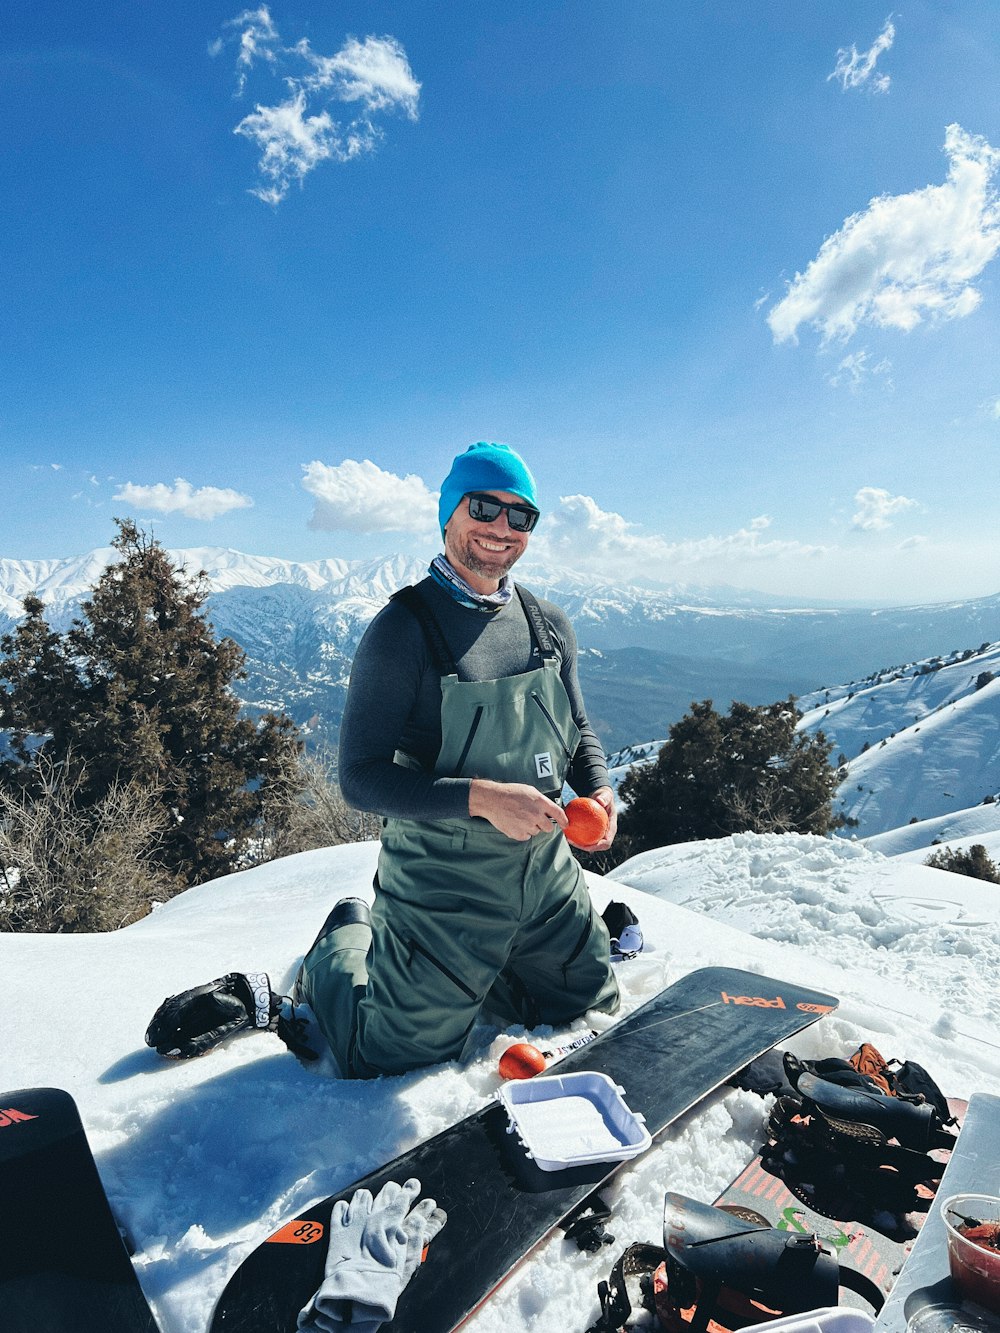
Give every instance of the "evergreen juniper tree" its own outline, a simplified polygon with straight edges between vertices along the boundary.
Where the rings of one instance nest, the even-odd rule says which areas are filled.
[[[25,599],[25,619],[0,642],[0,728],[9,734],[10,754],[0,765],[0,785],[30,797],[38,782],[37,757],[65,765],[77,786],[79,804],[97,804],[114,785],[134,781],[156,789],[170,817],[158,849],[158,860],[170,873],[188,885],[235,869],[257,823],[270,776],[299,745],[292,721],[268,714],[258,724],[240,715],[240,702],[231,686],[243,675],[243,652],[232,639],[217,640],[204,613],[204,575],[190,582],[158,543],[127,520],[116,520],[119,561],[106,568],[70,628],[62,635],[49,628],[37,597]]]
[[[982,844],[974,844],[966,848],[945,848],[933,853],[925,859],[924,864],[931,867],[975,878],[994,884],[1000,884],[1000,869],[989,856],[986,847]]]
[[[845,822],[832,811],[832,798],[841,777],[828,761],[832,747],[823,734],[795,730],[801,716],[792,699],[763,707],[734,702],[727,716],[716,712],[709,699],[692,705],[690,712],[672,727],[655,763],[630,770],[619,791],[626,806],[620,822],[622,850],[626,855],[672,843],[722,837],[740,831],[812,832],[824,835]]]

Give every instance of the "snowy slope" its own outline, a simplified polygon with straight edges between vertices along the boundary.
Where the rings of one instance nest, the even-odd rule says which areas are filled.
[[[866,846],[887,856],[923,863],[931,852],[943,849],[966,850],[974,844],[984,845],[990,858],[1000,865],[1000,802],[991,802],[874,835],[864,840]]]
[[[977,682],[982,675],[1000,675],[1000,643],[991,643],[973,651],[967,650],[954,654],[951,659],[935,658],[876,672],[864,680],[799,696],[798,705],[803,714],[802,727],[810,730],[821,729],[850,760],[909,724],[917,723],[956,702],[975,693]]]
[[[984,798],[1000,797],[1000,642],[972,651],[964,650],[945,660],[936,658],[876,673],[871,678],[801,696],[797,702],[803,713],[800,730],[822,731],[832,743],[832,760],[843,754],[847,776],[836,795],[836,808],[859,823],[853,835],[869,839],[874,847],[888,853],[930,846],[945,839],[1000,832],[1000,799],[983,805]],[[664,741],[637,743],[608,756],[612,780],[616,790],[631,767],[653,762]]]
[[[738,835],[715,841],[681,844],[640,854],[615,869],[616,880],[809,955],[817,961],[835,944],[837,964],[852,976],[861,969],[874,970],[888,984],[897,984],[938,1000],[955,1018],[943,1023],[942,1032],[962,1014],[993,1014],[1000,989],[1000,892],[996,886],[919,865],[901,864],[858,843],[809,835]],[[955,957],[976,954],[976,968],[955,967]]]
[[[369,894],[377,847],[366,844],[308,853],[192,889],[128,929],[105,936],[0,936],[0,965],[8,997],[2,1082],[7,1089],[45,1084],[66,1087],[78,1100],[112,1202],[137,1244],[136,1267],[165,1333],[204,1333],[217,1295],[247,1250],[295,1212],[486,1101],[497,1089],[496,1057],[510,1038],[482,1028],[468,1063],[364,1083],[337,1081],[326,1069],[304,1068],[269,1034],[246,1035],[190,1064],[163,1061],[142,1044],[143,1029],[162,997],[230,970],[269,969],[276,989],[284,988],[334,899]],[[840,1011],[800,1037],[794,1047],[805,1057],[848,1053],[867,1038],[887,1055],[911,1056],[927,1066],[952,1095],[1000,1090],[1000,1044],[991,1023],[1000,972],[1000,896],[968,879],[897,863],[857,845],[813,838],[742,837],[648,853],[619,872],[638,888],[593,877],[590,882],[599,909],[613,896],[633,904],[646,934],[647,950],[619,968],[627,1011],[690,968],[723,962],[829,990],[842,998]],[[763,1104],[750,1094],[729,1090],[687,1117],[646,1159],[627,1170],[612,1195],[616,1255],[630,1240],[657,1239],[666,1187],[709,1199],[744,1165],[763,1123]],[[542,1247],[469,1324],[470,1333],[565,1333],[568,1310],[581,1328],[597,1314],[595,1288],[615,1255],[588,1255],[557,1238]]]
[[[949,663],[925,662],[883,673],[860,685],[845,686],[801,699],[803,730],[821,730],[833,743],[833,757],[839,752],[847,756],[847,775],[838,792],[837,807],[858,822],[857,834],[864,837],[969,808],[1000,792],[1000,644],[992,644],[977,652],[959,655]]]

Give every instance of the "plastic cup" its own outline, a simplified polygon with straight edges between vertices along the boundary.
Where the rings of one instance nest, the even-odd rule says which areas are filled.
[[[964,1234],[972,1221],[996,1227],[995,1235],[1000,1241],[1000,1200],[997,1196],[978,1194],[959,1194],[949,1198],[942,1204],[942,1215],[946,1226],[949,1263],[952,1279],[960,1297],[996,1314],[1000,1314],[1000,1249],[977,1241]]]
[[[951,1306],[929,1305],[920,1309],[907,1322],[906,1333],[996,1333],[1000,1328],[1000,1321],[982,1310]]]

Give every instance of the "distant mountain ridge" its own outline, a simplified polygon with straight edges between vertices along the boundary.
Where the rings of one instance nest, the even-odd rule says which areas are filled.
[[[673,588],[652,589],[601,582],[570,571],[536,568],[525,562],[517,571],[527,585],[564,608],[575,625],[581,648],[580,672],[591,719],[609,751],[660,734],[689,709],[692,699],[711,698],[722,708],[736,698],[759,704],[870,673],[880,664],[908,661],[1000,639],[1000,595],[970,601],[877,610],[781,604],[733,589]],[[283,709],[318,737],[335,739],[354,650],[368,623],[396,588],[424,577],[427,562],[398,556],[360,561],[338,559],[298,562],[203,546],[169,553],[192,575],[204,569],[209,592],[207,609],[218,633],[233,637],[246,652],[248,677],[239,688],[249,710]],[[116,552],[109,546],[72,559],[37,561],[0,560],[0,633],[16,623],[26,594],[40,595],[55,627],[65,627]]]
[[[377,595],[383,588],[387,597],[400,583],[422,576],[427,564],[397,556],[354,562],[336,558],[306,562],[250,555],[226,548],[204,547],[169,551],[170,558],[192,576],[204,570],[211,593],[224,592],[236,587],[259,588],[286,585],[339,594],[368,590]],[[0,558],[0,613],[14,620],[20,615],[23,597],[31,593],[37,594],[56,615],[76,609],[106,567],[119,557],[110,545],[73,558],[27,561]]]

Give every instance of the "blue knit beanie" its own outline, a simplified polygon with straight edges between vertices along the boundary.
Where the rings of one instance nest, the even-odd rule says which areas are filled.
[[[538,507],[534,479],[521,457],[507,444],[480,442],[470,446],[466,451],[455,458],[450,471],[441,488],[439,504],[439,523],[442,531],[464,495],[478,491],[503,491],[518,495],[534,507]]]

